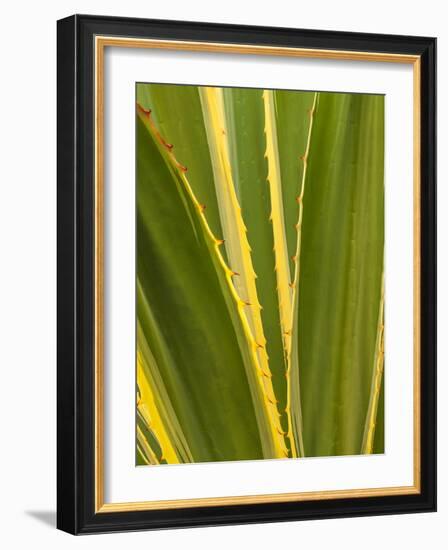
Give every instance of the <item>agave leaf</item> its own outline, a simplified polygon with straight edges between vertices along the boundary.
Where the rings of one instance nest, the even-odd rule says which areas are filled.
[[[321,93],[315,116],[307,167],[307,188],[304,198],[300,277],[299,338],[300,379],[303,421],[304,445],[308,456],[355,454],[360,453],[369,401],[376,344],[383,264],[384,208],[383,156],[384,152],[384,97],[378,96]]]
[[[310,115],[316,95],[314,92],[299,92],[287,90],[276,90],[274,94],[277,129],[278,151],[281,174],[285,227],[286,237],[290,261],[291,273],[295,270],[294,258],[296,253],[297,233],[296,226],[298,215],[298,205],[296,201],[302,183],[304,166],[303,159],[306,150],[309,131]]]
[[[384,369],[383,365],[383,374],[381,382],[381,387],[378,402],[374,440],[373,450],[373,454],[383,454],[385,449],[384,434],[384,392],[385,388]]]
[[[259,421],[259,428],[264,431],[268,427],[270,436],[262,439],[270,444],[264,447],[265,456],[278,457],[285,457],[288,453],[277,407],[277,399],[274,393],[266,348],[266,339],[262,322],[261,307],[258,296],[255,273],[251,255],[251,250],[247,236],[247,229],[244,222],[233,179],[224,101],[222,88],[203,87],[199,90],[214,174],[214,179],[227,255],[234,274],[233,281],[238,294],[245,304],[243,314],[249,328],[248,335],[248,344],[253,350],[255,360],[252,373],[249,373],[249,379],[253,386],[252,392],[256,410],[260,412]]]
[[[285,221],[285,210],[283,202],[284,189],[278,144],[278,137],[277,108],[275,98],[275,92],[266,89],[263,93],[265,120],[266,156],[268,163],[268,178],[271,202],[271,217],[274,240],[275,268],[277,280],[277,288],[280,316],[280,323],[283,335],[284,351],[287,365],[286,374],[287,393],[286,412],[288,423],[288,429],[287,433],[290,444],[292,457],[304,456],[302,417],[299,383],[299,375],[298,354],[296,349],[292,349],[292,338],[297,339],[297,304],[295,287],[297,283],[300,248],[300,239],[299,226],[301,222],[304,185],[304,170],[300,183],[297,173],[295,181],[293,177],[288,182],[300,203],[299,222],[295,222],[294,226],[296,234],[295,239],[296,243],[294,255],[290,256]],[[307,137],[307,152],[309,147],[309,137],[311,130],[311,122],[308,116],[307,126],[302,126],[302,133],[305,129]],[[291,277],[291,259],[294,266],[294,275]],[[289,142],[289,152],[295,147]],[[292,200],[287,209],[292,212]],[[289,135],[285,130],[282,135]]]
[[[266,347],[275,395],[278,401],[278,410],[281,415],[282,429],[287,430],[286,409],[286,365],[280,321],[276,285],[274,246],[272,230],[270,193],[267,181],[266,141],[264,131],[264,118],[263,91],[255,89],[225,88],[223,92],[225,107],[229,148],[233,178],[247,231],[254,271],[257,275],[256,286],[259,301],[262,307],[261,316],[266,342]]]
[[[155,434],[161,454],[170,463],[191,462],[193,458],[183,431],[173,408],[163,379],[144,332],[139,321],[137,321],[137,339],[138,343],[137,358],[137,374],[139,397],[137,404],[137,410],[145,425],[150,428]],[[158,348],[158,353],[163,355],[164,349],[161,345],[162,335],[158,332],[157,327],[151,314],[151,309],[146,306],[145,298],[140,284],[137,280],[137,301],[139,310],[143,312],[146,320],[151,326],[154,341],[153,345]],[[164,353],[164,362],[169,362],[170,358]]]
[[[298,456],[305,456],[305,450],[303,440],[303,425],[300,389],[299,357],[298,348],[300,339],[298,323],[299,299],[299,279],[300,275],[303,213],[303,205],[307,180],[307,168],[315,113],[317,106],[319,94],[314,92],[312,105],[308,113],[307,135],[304,153],[301,157],[301,182],[296,201],[298,205],[298,217],[295,225],[296,233],[296,245],[293,257],[294,269],[294,275],[292,285],[292,316],[291,325],[292,335],[287,352],[287,397],[288,435],[292,446]]]
[[[379,309],[377,330],[374,359],[372,371],[372,379],[369,403],[366,417],[362,444],[361,453],[366,454],[370,454],[374,451],[375,435],[375,431],[377,419],[378,408],[382,386],[384,362],[384,275],[383,275],[380,304]]]
[[[272,227],[274,243],[275,267],[280,317],[280,322],[283,338],[285,354],[290,346],[292,310],[292,279],[290,269],[290,261],[287,242],[284,215],[281,172],[278,148],[276,114],[274,91],[264,89],[263,94],[265,121],[266,149],[266,156],[268,163],[268,173],[267,177],[269,185],[271,206],[270,218],[272,222]]]
[[[148,458],[146,458],[146,455],[142,448],[142,447],[138,440],[138,434],[137,436],[137,443],[136,448],[137,450],[136,463],[138,466],[145,465],[149,465],[150,463]]]
[[[212,233],[205,218],[203,209],[193,194],[184,172],[152,124],[148,114],[139,108],[137,120],[137,266],[141,297],[137,304],[138,321],[151,346],[151,350],[170,399],[170,404],[186,438],[193,460],[197,462],[205,461],[254,459],[263,457],[261,437],[246,375],[252,358],[247,346],[239,308],[243,307],[238,301],[231,280],[231,271],[224,262],[219,249],[221,243]],[[136,345],[140,351],[143,345],[140,339]]]
[[[213,183],[213,174],[199,95],[198,86],[193,86],[138,83],[137,88],[137,99],[140,105],[147,110],[151,110],[151,115],[159,131],[170,143],[175,145],[175,155],[180,164],[187,168],[188,179],[198,201],[206,207],[207,221],[214,235],[218,236],[222,235],[221,225],[215,190]]]
[[[143,419],[139,415],[137,422],[137,457],[139,457],[137,464],[141,465],[146,464],[156,465],[162,463],[161,454],[161,450],[155,437],[148,428]]]

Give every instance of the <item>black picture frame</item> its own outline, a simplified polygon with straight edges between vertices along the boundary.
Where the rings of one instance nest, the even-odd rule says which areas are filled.
[[[436,507],[436,42],[435,38],[247,26],[78,15],[57,21],[58,70],[57,85],[58,98],[57,117],[58,238],[57,345],[58,376],[57,389],[58,445],[57,468],[57,527],[72,534],[215,525],[363,516],[435,511]],[[420,492],[416,494],[343,498],[294,502],[279,502],[152,510],[118,511],[97,513],[95,509],[95,391],[94,362],[95,260],[94,227],[95,220],[94,193],[95,136],[94,119],[94,38],[98,35],[270,46],[415,55],[420,57],[421,76],[420,87],[421,108],[420,141],[421,192],[420,197],[421,308],[420,325],[421,357],[420,382],[421,392],[420,441],[421,445]]]

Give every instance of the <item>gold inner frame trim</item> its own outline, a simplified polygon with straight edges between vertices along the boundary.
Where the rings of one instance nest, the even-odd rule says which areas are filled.
[[[94,45],[95,65],[95,276],[95,349],[94,367],[95,371],[95,423],[94,427],[95,447],[95,513],[172,509],[214,506],[323,500],[417,494],[421,491],[420,389],[420,279],[421,259],[420,236],[420,195],[421,191],[420,168],[420,130],[421,110],[420,87],[421,81],[420,56],[384,53],[283,47],[191,41],[125,38],[108,36],[96,36]],[[103,354],[104,336],[104,132],[104,52],[106,47],[136,48],[219,53],[226,53],[313,58],[318,59],[400,63],[413,64],[413,198],[414,202],[413,221],[413,299],[414,346],[413,355],[413,455],[414,459],[413,485],[407,486],[253,495],[115,503],[104,503],[104,358]]]

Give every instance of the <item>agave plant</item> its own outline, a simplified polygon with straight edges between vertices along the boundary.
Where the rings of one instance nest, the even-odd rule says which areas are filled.
[[[353,94],[146,84],[137,85],[137,464],[153,464],[379,453],[384,451],[384,344],[383,242],[384,238],[384,102],[381,96]]]

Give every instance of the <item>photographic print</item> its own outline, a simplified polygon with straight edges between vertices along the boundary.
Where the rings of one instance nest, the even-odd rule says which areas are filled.
[[[384,451],[384,96],[378,95],[138,83],[136,87],[137,259],[136,303],[137,319],[137,415],[136,456],[138,465],[370,454]]]
[[[426,37],[81,15],[58,20],[58,271],[57,528],[79,534],[436,511],[436,38]]]

